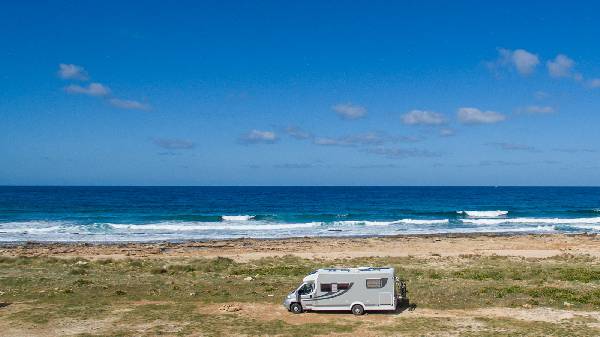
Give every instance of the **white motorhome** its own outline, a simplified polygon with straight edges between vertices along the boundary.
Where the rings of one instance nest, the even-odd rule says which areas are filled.
[[[322,310],[350,310],[356,315],[361,315],[366,311],[396,310],[398,303],[406,299],[406,286],[404,282],[396,278],[394,268],[361,267],[359,268],[342,268],[320,269],[313,271],[303,279],[303,283],[286,297],[283,304],[290,311],[294,313],[301,313],[305,310],[317,311]]]

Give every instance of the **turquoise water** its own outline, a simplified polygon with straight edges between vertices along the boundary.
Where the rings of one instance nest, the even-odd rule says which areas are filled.
[[[313,236],[371,236],[428,233],[529,232],[539,233],[552,232],[600,232],[600,188],[596,187],[0,187],[0,242],[27,241],[77,241],[94,242],[139,241],[235,238],[247,237],[266,238]]]

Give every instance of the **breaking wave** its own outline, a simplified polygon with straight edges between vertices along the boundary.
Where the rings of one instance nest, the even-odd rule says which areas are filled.
[[[443,219],[439,220],[435,219],[430,220],[424,219],[401,219],[403,220],[387,221],[370,221],[356,220],[340,221],[332,222],[331,224],[339,226],[388,226],[398,224],[426,225],[430,225],[449,224],[449,219]],[[325,225],[326,223],[322,223]]]
[[[510,211],[499,210],[495,210],[497,211],[457,211],[458,215],[459,214],[465,215],[469,217],[480,218],[493,218],[502,216],[506,216],[509,212]]]
[[[246,221],[254,219],[255,216],[249,215],[224,215],[220,218],[224,221]]]
[[[591,218],[514,218],[492,219],[463,219],[462,222],[467,223],[479,225],[489,225],[512,224],[552,224],[556,225],[563,224],[600,224],[600,217],[595,217]]]
[[[422,234],[504,232],[600,232],[600,217],[570,218],[530,217],[508,218],[483,218],[417,219],[409,218],[393,220],[288,221],[272,220],[257,220],[263,217],[251,218],[247,216],[231,216],[230,220],[216,219],[212,222],[202,221],[161,221],[137,223],[119,223],[105,222],[83,223],[64,221],[44,221],[0,222],[0,241],[6,242],[15,241],[78,241],[83,242],[122,241],[182,240],[240,238],[246,237],[257,238],[309,237],[316,236],[378,236],[408,234]]]
[[[250,231],[263,230],[276,230],[289,229],[308,228],[317,226],[319,223],[308,223],[286,224],[282,223],[240,224],[225,224],[219,223],[209,224],[205,223],[201,224],[195,223],[188,223],[176,222],[174,223],[139,224],[110,224],[108,225],[114,229],[124,229],[134,231],[146,230],[155,231],[198,231],[221,230],[246,230]]]
[[[39,234],[51,232],[58,231],[64,228],[62,222],[35,221],[28,221],[26,222],[14,222],[0,223],[0,233],[41,233]]]

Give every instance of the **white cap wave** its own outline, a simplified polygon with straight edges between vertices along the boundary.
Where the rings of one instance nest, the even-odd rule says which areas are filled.
[[[242,230],[253,231],[276,230],[284,230],[315,227],[319,223],[301,223],[279,224],[233,224],[211,223],[183,222],[161,222],[163,223],[145,224],[109,224],[113,229],[117,229],[133,231],[141,231],[145,230],[158,231],[200,231],[223,230]]]
[[[508,215],[509,211],[500,210],[497,210],[493,211],[457,211],[458,214],[463,214],[469,216],[467,217],[482,218],[491,218],[503,216]]]
[[[225,215],[221,216],[221,218],[223,221],[247,221],[252,219],[256,216],[250,215]]]
[[[388,221],[371,221],[357,220],[339,221],[333,222],[333,225],[340,226],[358,226],[362,225],[367,226],[385,226],[399,224],[425,225],[449,224],[449,219],[400,219],[402,220]]]
[[[591,218],[518,218],[496,219],[463,219],[462,222],[465,223],[479,225],[488,225],[511,224],[542,224],[565,225],[583,225],[600,224],[600,217],[595,217]]]

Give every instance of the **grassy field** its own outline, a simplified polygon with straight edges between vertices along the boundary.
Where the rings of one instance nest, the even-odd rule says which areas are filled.
[[[0,328],[6,335],[33,334],[97,336],[102,335],[195,335],[210,336],[233,335],[268,335],[299,336],[356,334],[389,335],[529,336],[600,336],[600,261],[593,257],[564,255],[550,258],[490,257],[471,255],[444,257],[434,255],[429,257],[404,257],[309,260],[291,256],[267,258],[242,263],[226,258],[176,259],[145,258],[112,260],[106,259],[91,260],[35,257],[0,257]],[[284,310],[280,304],[284,296],[297,285],[308,272],[319,267],[381,265],[397,267],[398,275],[407,281],[411,303],[417,309],[390,314],[374,314],[358,317],[343,313],[294,315]],[[234,309],[227,312],[225,304],[230,304]]]

